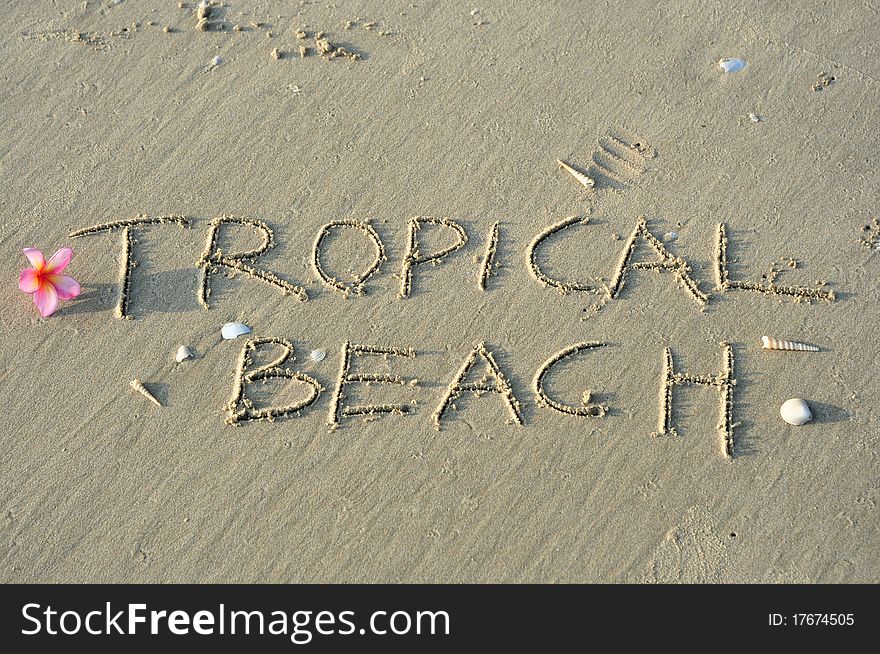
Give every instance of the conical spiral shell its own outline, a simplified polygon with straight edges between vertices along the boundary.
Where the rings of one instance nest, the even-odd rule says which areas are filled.
[[[160,401],[148,390],[143,385],[141,381],[137,379],[135,379],[130,382],[130,385],[133,389],[141,394],[153,403],[161,407],[162,405]]]
[[[570,174],[582,185],[587,188],[593,188],[595,185],[595,181],[587,175],[575,169],[571,166],[561,160],[557,160],[557,162],[561,168]]]
[[[820,348],[815,346],[788,340],[779,339],[767,336],[762,336],[762,348],[770,350],[812,351],[820,351]]]

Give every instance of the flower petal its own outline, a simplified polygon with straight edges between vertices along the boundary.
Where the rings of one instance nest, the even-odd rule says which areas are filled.
[[[23,252],[30,262],[33,267],[37,270],[42,270],[46,265],[46,263],[42,253],[38,248],[24,248]]]
[[[19,286],[22,291],[29,294],[35,293],[40,288],[40,279],[36,270],[32,268],[21,270],[19,281]]]
[[[55,287],[59,300],[67,300],[77,297],[81,291],[80,284],[70,276],[53,274],[55,275],[46,275],[44,279]]]
[[[58,304],[58,296],[54,286],[50,284],[44,284],[34,293],[34,301],[40,313],[44,318],[52,315],[57,310]]]
[[[45,271],[50,274],[59,274],[67,267],[72,257],[72,249],[68,247],[60,249],[53,254],[46,264]]]

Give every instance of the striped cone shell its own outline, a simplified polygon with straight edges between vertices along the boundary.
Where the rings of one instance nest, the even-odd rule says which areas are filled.
[[[595,185],[595,181],[587,175],[575,169],[568,164],[558,159],[557,162],[561,168],[570,174],[582,185],[587,188],[593,188]]]
[[[820,348],[815,346],[788,340],[778,339],[774,337],[766,336],[762,336],[762,348],[769,350],[811,351],[820,351]]]
[[[137,392],[141,394],[145,397],[150,401],[158,406],[162,406],[161,402],[144,386],[140,380],[135,379],[130,382],[130,386]]]

